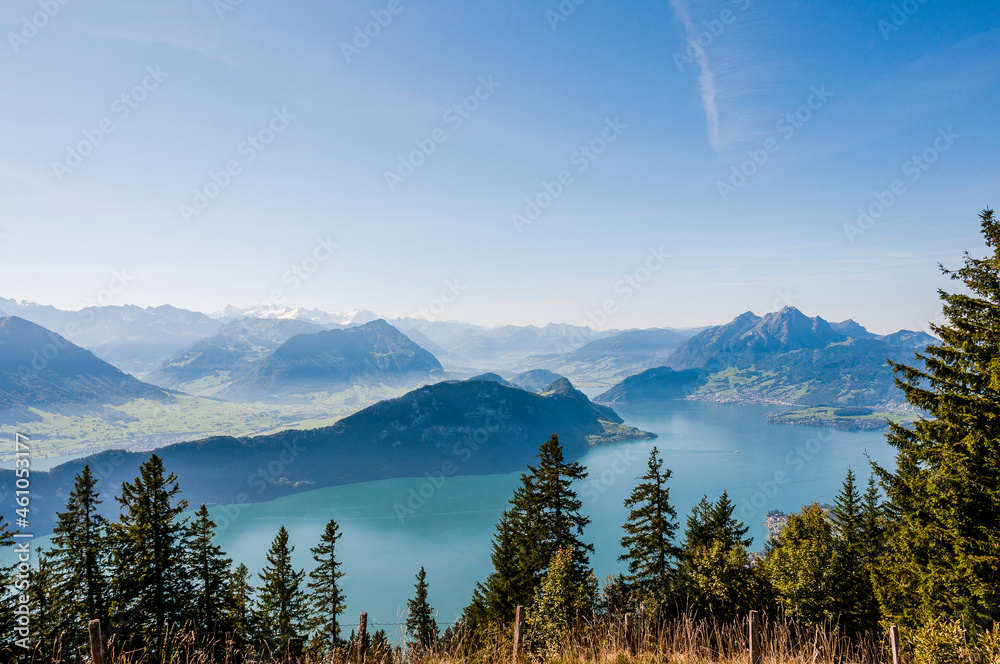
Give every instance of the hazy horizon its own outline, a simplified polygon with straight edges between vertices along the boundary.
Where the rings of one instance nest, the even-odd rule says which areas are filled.
[[[642,2],[628,7],[583,0],[549,0],[537,6],[350,0],[333,6],[313,0],[292,7],[248,0],[154,3],[15,0],[0,8],[7,56],[0,78],[10,101],[0,109],[0,191],[7,203],[0,221],[0,277],[19,298],[73,310],[100,296],[123,270],[131,277],[108,304],[171,305],[206,312],[258,303],[339,311],[366,309],[394,319],[436,306],[438,317],[490,326],[558,321],[607,329],[718,325],[749,309],[759,314],[791,305],[831,321],[853,318],[875,332],[923,328],[940,314],[937,288],[950,286],[936,266],[958,267],[964,250],[979,251],[978,212],[994,203],[1000,174],[993,158],[1000,144],[994,118],[1000,83],[1000,6],[968,2],[779,3],[763,0]]]

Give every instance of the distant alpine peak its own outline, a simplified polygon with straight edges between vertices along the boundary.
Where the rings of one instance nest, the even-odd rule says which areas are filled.
[[[358,325],[370,322],[380,317],[367,309],[353,310],[347,313],[321,310],[317,308],[291,307],[276,307],[265,305],[247,308],[240,308],[228,305],[221,310],[211,315],[215,318],[227,318],[244,317],[268,319],[302,320],[322,325],[332,325],[343,326]]]

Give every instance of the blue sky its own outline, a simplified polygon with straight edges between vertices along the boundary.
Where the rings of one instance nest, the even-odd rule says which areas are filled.
[[[73,308],[106,291],[116,269],[130,275],[113,304],[174,305],[207,311],[264,302],[339,310],[367,308],[387,316],[409,315],[436,302],[449,284],[460,286],[439,317],[489,324],[600,323],[605,327],[687,326],[723,322],[746,310],[762,313],[790,304],[832,320],[853,317],[877,332],[919,327],[939,312],[937,263],[956,266],[963,250],[980,248],[977,213],[997,201],[1000,178],[996,103],[1000,92],[999,7],[995,2],[671,1],[614,3],[603,0],[444,3],[432,0],[310,2],[11,0],[0,6],[0,86],[1,295]]]

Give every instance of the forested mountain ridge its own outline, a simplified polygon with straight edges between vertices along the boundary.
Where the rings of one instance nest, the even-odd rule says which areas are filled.
[[[580,457],[591,444],[614,440],[649,438],[653,435],[623,425],[612,409],[594,404],[566,382],[555,385],[544,396],[489,380],[443,381],[376,404],[327,427],[309,430],[289,430],[269,435],[239,438],[220,436],[162,447],[156,451],[168,467],[185,481],[185,496],[194,503],[216,504],[265,501],[287,494],[321,487],[429,473],[478,474],[514,472],[530,460],[539,442],[558,430],[569,454]],[[53,517],[59,505],[55,497],[65,495],[76,474],[88,463],[111,488],[133,477],[150,453],[115,450],[77,459],[32,476],[33,503],[40,518]],[[0,489],[13,490],[14,471],[0,470]]]

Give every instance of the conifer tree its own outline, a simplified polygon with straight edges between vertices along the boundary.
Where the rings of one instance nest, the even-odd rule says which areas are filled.
[[[492,623],[497,624],[505,622],[514,612],[517,605],[526,605],[530,603],[533,581],[522,550],[522,539],[515,529],[513,512],[509,509],[504,511],[497,525],[497,531],[492,544],[491,559],[494,569],[485,582],[478,585],[471,604],[464,614],[473,629],[480,624]]]
[[[684,540],[679,552],[680,563],[677,573],[679,600],[690,607],[714,616],[721,621],[729,621],[760,603],[759,580],[756,569],[752,566],[748,549],[753,539],[745,536],[750,529],[734,517],[735,507],[724,490],[718,500],[711,504],[705,495],[693,509],[687,520]]]
[[[154,454],[140,468],[140,475],[132,482],[123,482],[121,496],[115,497],[121,506],[121,518],[111,529],[114,563],[112,612],[117,629],[124,635],[142,635],[159,652],[167,622],[182,624],[190,617],[191,596],[185,546],[186,520],[179,517],[188,505],[186,500],[177,498],[180,492],[176,476],[166,472],[161,458]]]
[[[863,498],[860,550],[864,565],[870,576],[875,572],[877,564],[884,553],[886,544],[885,536],[886,528],[885,510],[881,502],[880,494],[874,474],[870,474],[868,482],[868,486]]]
[[[51,541],[52,580],[55,600],[53,609],[66,629],[64,645],[71,648],[86,642],[85,626],[93,619],[99,619],[106,625],[108,614],[108,580],[106,575],[110,562],[106,519],[97,511],[101,501],[96,490],[97,479],[93,475],[89,465],[85,465],[81,473],[77,475],[64,512],[58,513]]]
[[[665,485],[671,476],[671,471],[663,468],[663,462],[655,445],[650,454],[646,473],[640,477],[640,482],[624,502],[625,507],[631,510],[623,529],[626,534],[619,540],[627,552],[618,558],[628,563],[629,573],[625,580],[635,593],[650,600],[654,606],[663,606],[669,600],[675,563],[679,550],[673,542],[677,526],[675,510],[669,501],[669,488]]]
[[[231,599],[228,589],[232,561],[214,541],[216,523],[211,520],[206,504],[202,504],[195,514],[195,519],[189,528],[188,537],[190,576],[192,582],[195,599],[193,618],[196,629],[214,637],[228,635],[233,629],[227,618],[232,614]]]
[[[953,271],[941,267],[943,273],[962,284],[961,292],[939,291],[946,322],[930,326],[941,339],[914,356],[922,368],[891,364],[907,402],[927,413],[911,427],[891,424],[887,439],[896,450],[896,469],[876,468],[890,504],[891,536],[877,576],[876,589],[886,620],[913,627],[938,617],[961,618],[968,624],[989,624],[1000,618],[1000,553],[1000,420],[1000,222],[988,208],[979,215],[987,250],[981,259],[966,252],[963,267]]]
[[[485,584],[478,585],[472,602],[465,612],[466,624],[473,630],[483,623],[503,624],[511,621],[516,605],[529,605],[556,550],[567,549],[572,551],[573,577],[577,583],[588,583],[593,574],[589,567],[588,554],[593,551],[593,545],[582,542],[583,529],[591,520],[580,513],[582,504],[571,484],[588,476],[582,464],[566,462],[557,435],[553,436],[540,447],[537,466],[528,466],[528,472],[521,474],[521,483],[498,523],[491,556],[494,568]]]
[[[580,463],[566,461],[557,435],[553,434],[540,448],[537,466],[528,465],[528,472],[521,475],[522,486],[517,489],[511,503],[512,525],[519,541],[519,548],[525,562],[526,572],[534,582],[529,591],[532,595],[556,552],[568,548],[572,553],[574,580],[581,582],[592,574],[589,567],[589,553],[593,552],[594,546],[581,540],[584,529],[591,521],[580,513],[582,504],[572,486],[573,482],[585,479],[589,474]]]
[[[853,471],[849,468],[842,488],[836,497],[831,517],[837,539],[836,588],[830,600],[837,608],[840,623],[850,632],[859,633],[877,626],[879,616],[877,602],[871,580],[871,570],[865,557],[865,502],[857,488]]]
[[[63,642],[66,625],[57,612],[58,591],[55,586],[54,566],[49,555],[43,552],[39,555],[37,567],[29,571],[29,584],[27,591],[30,609],[30,623],[31,643],[42,652],[53,655],[63,649],[71,651],[67,643]]]
[[[341,564],[336,557],[336,543],[342,535],[335,520],[331,519],[327,524],[318,545],[310,550],[317,565],[310,575],[309,587],[312,613],[310,621],[310,626],[321,652],[330,652],[340,644],[339,629],[339,617],[346,607],[346,597],[341,589],[339,581],[345,574],[339,570]]]
[[[250,582],[250,573],[246,565],[241,563],[233,572],[227,585],[227,610],[225,621],[232,631],[234,643],[241,644],[253,641],[256,635],[255,620],[254,590]]]
[[[306,596],[301,586],[306,574],[303,570],[295,570],[291,561],[291,555],[295,548],[288,545],[289,536],[285,527],[281,526],[266,556],[267,564],[262,572],[258,575],[262,582],[259,592],[256,620],[263,639],[268,645],[271,651],[287,657],[296,656],[301,652],[305,639],[304,633],[308,616],[308,606]]]
[[[428,602],[428,587],[425,570],[422,566],[416,577],[417,582],[415,586],[416,592],[414,598],[407,601],[408,611],[406,622],[406,631],[411,640],[412,647],[428,651],[436,646],[438,632],[432,609]]]

